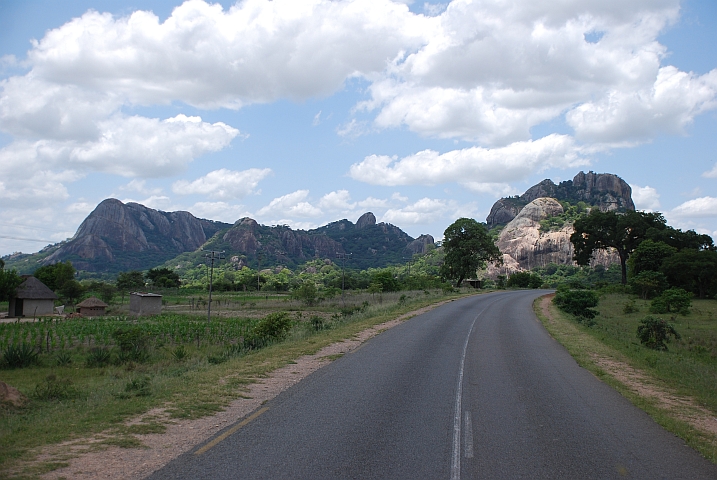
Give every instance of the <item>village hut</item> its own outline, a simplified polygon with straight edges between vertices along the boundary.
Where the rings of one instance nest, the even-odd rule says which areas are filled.
[[[132,292],[130,295],[130,313],[141,316],[142,315],[149,315],[160,314],[162,309],[162,295],[151,293]]]
[[[54,313],[54,302],[58,297],[52,290],[35,277],[29,276],[17,287],[15,296],[10,299],[8,313],[8,317],[17,317],[51,315]]]
[[[106,314],[106,309],[109,305],[104,302],[96,297],[90,297],[77,304],[78,312],[83,315],[91,317],[96,316],[102,316]]]

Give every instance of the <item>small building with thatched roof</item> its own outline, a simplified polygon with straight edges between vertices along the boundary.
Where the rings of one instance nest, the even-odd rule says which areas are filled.
[[[104,302],[96,297],[91,297],[84,300],[78,304],[76,306],[80,314],[91,317],[94,316],[102,316],[106,314],[106,309],[109,305]]]
[[[139,316],[144,315],[151,315],[160,314],[162,310],[162,295],[152,293],[136,292],[132,292],[130,295],[130,304],[129,308],[131,313]]]
[[[52,315],[54,312],[54,302],[58,297],[52,290],[35,277],[28,276],[23,283],[18,286],[15,296],[10,299],[8,313],[8,317],[16,317]]]

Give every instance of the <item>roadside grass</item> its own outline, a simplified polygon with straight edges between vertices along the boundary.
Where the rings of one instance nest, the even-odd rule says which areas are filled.
[[[678,436],[713,462],[717,462],[717,303],[713,300],[693,300],[692,314],[671,318],[670,314],[661,316],[674,324],[683,339],[668,343],[669,351],[654,351],[640,344],[636,334],[640,320],[649,313],[649,302],[626,294],[606,294],[601,296],[595,326],[585,326],[559,310],[550,301],[548,318],[543,312],[539,298],[534,305],[536,313],[550,334],[566,348],[579,364],[616,389],[638,407],[645,411],[662,426]],[[638,311],[624,314],[625,306],[629,301]]]
[[[127,421],[158,407],[164,408],[170,418],[192,419],[214,414],[235,399],[245,394],[247,385],[304,355],[315,353],[326,345],[349,338],[370,327],[390,320],[400,315],[438,302],[476,293],[473,289],[465,289],[461,292],[445,294],[439,290],[383,294],[380,303],[362,304],[350,314],[308,309],[292,313],[294,325],[285,340],[256,350],[244,351],[234,355],[226,355],[227,344],[183,344],[184,356],[176,357],[170,345],[152,347],[142,361],[115,362],[101,367],[88,367],[85,362],[88,351],[87,342],[64,351],[71,353],[71,362],[58,367],[55,353],[42,353],[39,364],[30,367],[0,370],[0,379],[29,397],[29,403],[21,409],[0,408],[0,472],[13,472],[19,478],[26,476],[33,477],[64,465],[55,461],[39,462],[35,460],[43,448],[72,440],[94,439],[93,448],[106,448],[110,445],[132,448],[140,446],[133,434],[160,432],[165,428],[161,418],[128,426]],[[47,385],[70,385],[60,398],[42,398],[36,393]],[[310,319],[317,315],[324,315],[320,330]]]

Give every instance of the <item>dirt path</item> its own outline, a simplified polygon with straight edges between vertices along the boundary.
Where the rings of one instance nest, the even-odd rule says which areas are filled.
[[[635,368],[626,363],[606,356],[590,353],[589,355],[593,363],[635,395],[646,399],[671,416],[682,421],[711,438],[713,443],[717,445],[717,419],[713,413],[700,405],[693,399],[679,394],[645,372]],[[551,302],[554,294],[544,296],[540,300],[541,313],[547,318],[549,323],[557,323]]]
[[[144,478],[185,452],[204,442],[220,430],[237,422],[288,388],[340,356],[357,348],[364,342],[412,317],[426,312],[452,300],[448,300],[403,315],[393,320],[367,329],[346,340],[326,346],[315,354],[297,358],[294,363],[275,370],[267,378],[259,379],[242,393],[246,397],[235,400],[223,411],[215,415],[194,420],[171,420],[163,409],[156,409],[130,421],[126,425],[134,425],[149,421],[159,422],[167,426],[165,433],[134,435],[145,448],[121,448],[117,446],[107,447],[101,443],[108,436],[98,435],[90,439],[76,440],[44,448],[34,462],[65,462],[70,465],[42,475],[43,480],[69,478],[80,480],[89,479],[139,479]]]

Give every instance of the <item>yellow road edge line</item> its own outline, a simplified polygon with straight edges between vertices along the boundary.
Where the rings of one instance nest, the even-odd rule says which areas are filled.
[[[268,410],[268,407],[264,407],[257,411],[253,414],[246,418],[236,425],[215,438],[211,441],[193,453],[196,455],[200,455],[204,453],[237,431],[241,428],[249,423]]]

